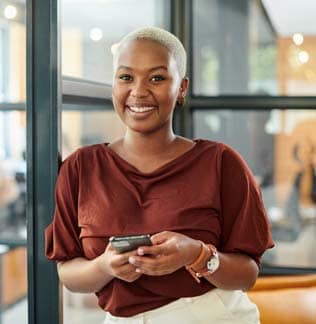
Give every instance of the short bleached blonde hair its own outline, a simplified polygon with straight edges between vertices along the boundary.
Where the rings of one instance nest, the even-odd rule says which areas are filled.
[[[156,42],[167,48],[169,52],[173,57],[175,59],[179,74],[181,78],[184,78],[186,74],[186,52],[182,43],[176,36],[169,32],[163,29],[156,27],[142,27],[131,32],[122,38],[113,51],[113,66],[114,70],[116,69],[120,51],[123,45],[129,42],[134,40],[145,39],[151,40]]]

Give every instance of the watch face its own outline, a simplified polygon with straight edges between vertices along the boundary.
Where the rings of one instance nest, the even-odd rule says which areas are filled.
[[[207,267],[208,271],[212,273],[216,271],[218,269],[219,265],[219,259],[217,255],[213,255],[215,256],[212,256],[210,260],[207,263]]]

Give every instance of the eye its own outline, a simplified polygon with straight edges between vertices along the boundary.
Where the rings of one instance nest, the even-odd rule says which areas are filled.
[[[131,81],[132,80],[132,76],[128,74],[122,74],[121,76],[120,74],[118,78],[121,80],[126,81]]]
[[[155,75],[151,77],[151,81],[157,82],[162,81],[166,79],[164,76],[160,75]]]

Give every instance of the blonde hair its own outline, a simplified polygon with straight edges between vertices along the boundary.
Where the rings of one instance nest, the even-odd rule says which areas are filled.
[[[120,51],[123,45],[129,42],[134,40],[145,39],[151,40],[156,42],[167,48],[170,53],[175,59],[179,74],[181,78],[184,78],[186,73],[186,52],[180,40],[176,36],[169,32],[163,29],[156,27],[142,27],[131,32],[124,36],[120,42],[118,43],[113,52],[113,66],[115,71],[115,67],[116,68]]]

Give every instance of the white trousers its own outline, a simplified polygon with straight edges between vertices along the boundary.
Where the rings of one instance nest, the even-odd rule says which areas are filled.
[[[201,296],[181,298],[166,305],[153,310],[138,314],[131,317],[116,317],[107,312],[104,324],[192,324],[256,324],[260,323],[258,310],[255,304],[250,301],[246,293],[239,291],[231,291],[219,289],[214,289]]]

